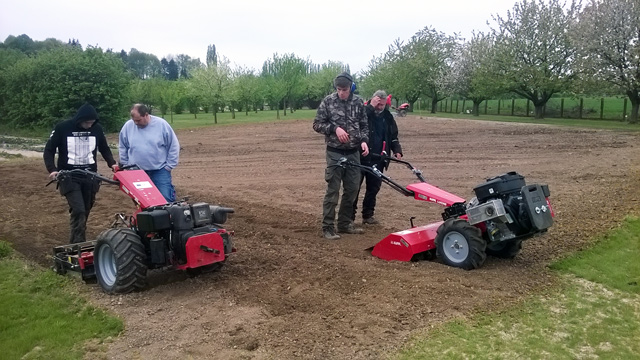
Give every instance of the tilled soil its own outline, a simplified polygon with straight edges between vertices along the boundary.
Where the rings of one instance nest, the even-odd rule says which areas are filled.
[[[106,357],[116,359],[299,359],[359,359],[380,358],[404,345],[412,334],[450,319],[483,310],[498,310],[554,283],[553,277],[546,267],[552,260],[588,246],[595,237],[618,225],[626,214],[636,214],[640,197],[638,134],[535,125],[412,117],[398,119],[405,159],[422,170],[430,183],[469,200],[473,188],[489,177],[516,170],[530,183],[548,183],[556,221],[547,234],[525,241],[522,252],[512,261],[489,257],[481,269],[466,271],[444,265],[438,260],[414,262],[389,262],[372,257],[368,249],[391,232],[409,228],[409,218],[415,216],[416,226],[440,220],[441,206],[411,199],[383,185],[375,212],[382,225],[367,226],[365,235],[344,235],[340,241],[325,241],[320,236],[321,203],[326,185],[323,178],[325,165],[323,136],[312,131],[310,120],[214,127],[177,132],[182,148],[179,167],[173,172],[178,196],[233,207],[236,211],[225,226],[234,232],[237,251],[220,271],[189,279],[183,272],[156,269],[149,274],[150,286],[143,291],[119,296],[105,295],[95,283],[81,288],[91,300],[122,317],[127,325],[124,334],[108,346]],[[44,266],[50,266],[51,247],[68,241],[68,219],[66,201],[50,186],[41,160],[0,161],[3,188],[0,197],[5,208],[0,214],[0,236],[9,240],[20,253]],[[114,213],[132,211],[132,201],[114,187],[103,185],[89,221],[88,237],[94,237],[111,224]],[[408,169],[392,164],[387,174],[404,185],[417,181]],[[102,161],[100,172],[109,173]]]

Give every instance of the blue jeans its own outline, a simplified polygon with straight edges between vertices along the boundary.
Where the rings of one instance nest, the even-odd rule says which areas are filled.
[[[171,171],[162,168],[157,170],[145,170],[145,171],[166,200],[167,202],[171,202],[175,201],[175,189],[172,183]]]

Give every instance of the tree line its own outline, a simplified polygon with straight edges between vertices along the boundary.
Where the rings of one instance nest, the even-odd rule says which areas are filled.
[[[0,46],[0,124],[20,128],[45,128],[73,115],[77,108],[87,101],[93,103],[101,117],[101,121],[108,130],[118,130],[127,119],[129,107],[134,103],[144,103],[162,115],[188,112],[197,117],[200,112],[212,113],[215,123],[219,111],[235,111],[260,111],[267,105],[278,110],[293,111],[303,106],[317,107],[323,97],[332,91],[332,80],[340,72],[349,71],[349,67],[339,62],[316,64],[292,54],[275,54],[265,61],[261,72],[241,66],[231,67],[229,59],[216,53],[215,45],[209,45],[205,64],[184,54],[166,57],[160,60],[154,55],[135,50],[115,52],[91,46],[85,48],[75,39],[64,42],[54,39],[34,41],[25,34],[18,36],[9,36]]]
[[[454,97],[473,101],[473,114],[479,115],[480,104],[488,99],[516,97],[527,99],[533,104],[535,117],[543,117],[546,103],[556,94],[573,94],[577,97],[589,96],[626,95],[631,103],[631,113],[627,121],[637,124],[640,99],[640,2],[636,0],[591,0],[583,7],[576,0],[566,3],[557,0],[533,1],[522,0],[503,16],[494,15],[488,33],[476,32],[467,42],[456,35],[448,35],[426,26],[407,41],[396,40],[385,53],[373,59],[362,76],[366,88],[384,88],[413,104],[419,98],[430,98],[432,113],[437,109],[437,103],[446,98]]]
[[[409,102],[412,106],[420,98],[430,98],[432,113],[443,99],[454,97],[473,102],[473,114],[479,115],[482,102],[492,98],[517,97],[531,100],[536,118],[543,118],[546,104],[553,95],[598,96],[625,94],[632,104],[628,122],[637,123],[640,100],[640,3],[636,0],[592,0],[583,7],[579,2],[562,3],[558,0],[522,0],[503,16],[494,15],[489,33],[475,32],[468,41],[455,34],[449,35],[427,26],[408,39],[393,41],[386,52],[372,58],[367,69],[355,75],[359,90],[365,97],[380,88],[394,94],[394,99]],[[117,130],[126,119],[129,106],[135,102],[145,103],[164,115],[187,112],[197,117],[200,112],[211,113],[215,123],[219,111],[244,112],[259,111],[266,105],[284,114],[304,106],[315,109],[324,96],[333,91],[332,81],[336,74],[349,70],[348,65],[336,60],[319,65],[293,54],[273,54],[259,70],[230,65],[230,60],[217,54],[215,45],[209,45],[205,63],[183,54],[161,58],[135,50],[117,52],[90,46],[83,49],[78,39],[70,39],[67,43],[54,39],[34,42],[26,35],[8,37],[0,46],[0,123],[23,127],[47,127],[71,115],[86,100],[97,106],[106,129]]]

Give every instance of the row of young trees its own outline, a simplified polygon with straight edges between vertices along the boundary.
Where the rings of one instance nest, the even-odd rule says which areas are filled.
[[[243,67],[231,67],[229,59],[217,55],[214,45],[210,45],[207,52],[206,65],[185,55],[180,55],[159,61],[155,56],[132,49],[129,53],[123,51],[119,53],[90,46],[84,50],[75,39],[66,44],[58,40],[32,41],[26,34],[16,37],[10,36],[4,43],[0,43],[0,124],[10,124],[17,127],[47,127],[71,115],[86,100],[95,105],[101,115],[103,124],[110,130],[115,130],[126,120],[128,107],[135,102],[141,102],[159,110],[163,114],[189,111],[196,116],[201,110],[211,111],[217,124],[217,112],[228,109],[235,114],[236,110],[257,111],[267,104],[279,111],[307,106],[316,107],[325,95],[332,91],[332,79],[339,73],[350,69],[337,61],[319,65],[291,54],[275,54],[264,62],[261,72]]]
[[[430,98],[434,113],[440,100],[453,96],[473,101],[476,116],[483,101],[507,94],[527,98],[535,105],[535,117],[542,117],[545,103],[555,94],[603,95],[625,93],[632,102],[630,122],[637,122],[640,102],[640,3],[636,0],[592,0],[583,8],[575,0],[568,4],[555,0],[521,0],[504,17],[496,16],[490,33],[476,33],[467,42],[456,34],[448,35],[426,26],[407,41],[396,40],[384,54],[373,58],[367,70],[356,76],[360,92],[366,96],[381,88],[412,104],[419,98]],[[275,54],[258,70],[231,65],[229,59],[218,55],[214,45],[209,45],[205,64],[186,55],[173,56],[161,59],[135,50],[117,53],[90,46],[84,49],[75,38],[67,43],[52,39],[39,42],[22,35],[8,38],[0,46],[0,123],[11,123],[21,127],[46,126],[71,115],[84,101],[90,101],[97,107],[107,128],[116,129],[127,117],[128,108],[132,102],[141,102],[157,108],[163,113],[211,111],[215,122],[219,111],[256,111],[266,104],[275,109],[293,110],[303,106],[316,107],[324,96],[332,91],[332,79],[339,73],[350,69],[340,61],[317,64],[292,54]]]
[[[640,100],[640,2],[636,0],[591,0],[583,9],[579,2],[562,3],[558,0],[523,0],[515,5],[504,17],[494,16],[492,29],[487,33],[475,33],[467,42],[455,35],[451,36],[426,27],[407,41],[396,40],[386,53],[373,59],[362,77],[367,89],[384,88],[413,104],[420,97],[431,98],[433,112],[438,101],[453,95],[474,102],[474,115],[479,115],[479,106],[483,101],[507,94],[528,99],[535,105],[535,117],[543,117],[544,104],[555,94],[601,95],[624,94],[628,96],[632,106],[629,122],[637,123]]]

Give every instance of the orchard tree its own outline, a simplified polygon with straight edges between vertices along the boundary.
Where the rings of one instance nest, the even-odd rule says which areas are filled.
[[[348,66],[340,62],[330,61],[323,64],[315,64],[309,63],[307,66],[307,73],[303,87],[302,94],[302,101],[311,108],[315,108],[319,105],[323,98],[334,91],[333,85],[333,81],[336,76],[343,72],[348,72]]]
[[[304,91],[304,80],[308,61],[299,58],[294,54],[285,54],[281,56],[276,53],[273,58],[264,61],[262,73],[267,74],[273,77],[274,84],[285,90],[282,96],[277,103],[278,108],[281,102],[284,108],[284,113],[285,117],[287,105],[292,105],[301,97]],[[279,119],[279,112],[277,112],[278,117]]]
[[[258,80],[254,70],[243,67],[237,67],[233,72],[233,80],[231,88],[232,107],[236,107],[233,105],[238,105],[238,108],[243,107],[247,116],[248,114],[249,108],[252,101],[253,94],[258,92]]]
[[[472,112],[474,116],[479,116],[479,107],[482,102],[492,98],[504,92],[504,91],[495,80],[498,75],[497,71],[493,68],[494,60],[494,41],[492,37],[483,33],[474,33],[471,40],[462,45],[460,55],[454,62],[452,75],[454,88],[454,92],[473,102],[473,108]]]
[[[585,8],[579,17],[579,21],[572,33],[572,38],[578,50],[579,55],[576,67],[584,77],[601,84],[611,84],[619,91],[624,92],[630,99],[632,106],[629,123],[638,123],[638,113],[640,102],[640,2],[625,0],[592,0]]]
[[[264,91],[265,99],[269,105],[272,110],[275,106],[276,112],[276,118],[280,119],[279,109],[279,105],[285,97],[287,92],[285,83],[282,78],[277,78],[272,74],[263,72],[260,78],[261,86]]]
[[[221,61],[215,66],[208,66],[205,68],[198,69],[194,72],[193,77],[188,80],[192,91],[198,94],[202,99],[204,105],[209,106],[213,109],[214,119],[214,123],[217,124],[217,113],[219,109],[224,107],[228,95],[227,93],[231,84],[231,71],[228,60],[224,56]]]
[[[367,69],[362,74],[363,79],[359,83],[360,92],[363,96],[363,98],[367,98],[380,88],[391,94],[398,94],[407,90],[398,80],[400,67],[398,59],[396,56],[401,49],[403,43],[396,39],[393,45],[389,46],[387,53],[377,57],[376,56],[370,61]]]
[[[457,34],[447,35],[429,27],[425,28],[414,35],[408,43],[403,55],[404,76],[418,83],[419,94],[407,92],[406,100],[412,105],[418,98],[422,94],[432,99],[432,113],[434,113],[438,102],[451,95],[452,91],[452,66],[454,59],[459,55],[460,38]]]
[[[532,101],[535,107],[535,118],[544,118],[544,107],[553,94],[568,90],[576,74],[570,70],[575,57],[575,49],[570,42],[569,31],[574,24],[581,6],[574,0],[567,7],[558,0],[522,0],[513,7],[504,18],[497,15],[493,16],[498,28],[492,28],[492,34],[496,39],[496,57],[495,63],[501,75],[496,81],[502,81],[500,85],[519,95]]]
[[[180,111],[185,94],[184,83],[181,81],[159,80],[160,90],[159,89],[160,100],[160,107],[163,117],[168,110],[170,113],[170,122],[173,123],[173,114]]]

